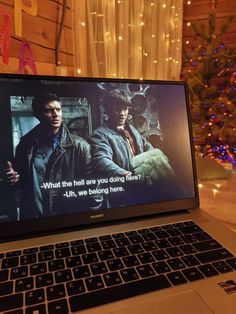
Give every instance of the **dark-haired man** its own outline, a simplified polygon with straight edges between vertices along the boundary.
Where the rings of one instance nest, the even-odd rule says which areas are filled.
[[[85,199],[74,202],[74,200],[66,199],[61,188],[62,181],[70,182],[81,177],[86,177],[89,172],[91,158],[89,145],[83,138],[70,134],[68,128],[63,124],[61,102],[57,95],[48,93],[42,93],[34,98],[32,102],[33,113],[40,123],[23,137],[17,147],[13,165],[9,161],[6,173],[9,183],[17,189],[19,188],[22,192],[20,207],[20,217],[25,219],[60,214],[64,212],[73,212],[81,209],[85,209],[88,205]],[[43,188],[43,182],[52,183],[52,188]]]
[[[127,122],[129,112],[129,108],[131,104],[125,92],[118,89],[113,89],[104,97],[103,106],[108,117],[108,121],[94,131],[90,139],[92,151],[93,161],[96,170],[100,175],[113,176],[127,175],[133,173],[133,157],[146,151],[153,149],[152,145],[143,137],[139,133],[132,125]]]
[[[114,182],[120,181],[117,177],[121,177],[120,179],[125,190],[128,185],[127,193],[122,192],[122,196],[118,193],[113,193],[108,197],[109,201],[109,206],[121,206],[133,201],[130,199],[132,198],[131,187],[135,187],[134,183],[131,185],[124,182],[126,177],[134,174],[134,165],[133,163],[134,157],[142,153],[153,149],[152,145],[143,137],[139,133],[128,121],[129,108],[131,104],[126,93],[122,90],[114,89],[108,92],[103,101],[103,106],[108,117],[108,121],[96,129],[91,136],[89,140],[91,146],[93,170],[100,179],[101,177],[110,178],[110,182],[114,176]]]

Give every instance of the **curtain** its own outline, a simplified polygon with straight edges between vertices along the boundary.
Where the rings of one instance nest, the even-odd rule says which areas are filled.
[[[74,0],[74,23],[75,63],[76,71],[75,75],[87,77],[106,77],[171,80],[178,80],[180,76],[182,52],[183,0]]]

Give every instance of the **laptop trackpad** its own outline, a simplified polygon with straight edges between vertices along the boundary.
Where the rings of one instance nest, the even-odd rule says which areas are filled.
[[[191,313],[192,314],[212,314],[213,312],[199,295],[193,290],[177,293],[169,296],[163,297],[156,299],[151,299],[150,301],[146,302],[117,311],[111,312],[113,314],[142,314],[146,313],[151,314],[163,313],[168,314],[177,314],[175,313],[187,314]]]

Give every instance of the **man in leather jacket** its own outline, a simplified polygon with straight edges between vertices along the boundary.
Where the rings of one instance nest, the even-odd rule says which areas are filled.
[[[62,186],[62,182],[72,182],[89,176],[91,158],[89,145],[85,140],[78,136],[71,134],[66,126],[62,121],[61,101],[56,94],[43,93],[33,99],[32,104],[33,113],[40,123],[23,137],[17,147],[13,165],[9,161],[6,172],[9,183],[17,189],[21,190],[20,205],[20,219],[27,219],[79,211],[88,209],[89,206],[93,207],[95,204],[91,205],[92,200],[87,198],[80,198],[66,197]]]

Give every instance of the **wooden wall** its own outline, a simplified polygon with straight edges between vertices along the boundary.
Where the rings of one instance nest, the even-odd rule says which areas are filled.
[[[37,0],[38,6],[38,11],[37,16],[32,16],[24,12],[22,14],[23,33],[21,37],[15,35],[14,14],[14,0],[0,0],[0,7],[3,7],[9,11],[11,18],[11,29],[10,60],[8,65],[4,64],[0,56],[0,72],[13,73],[18,73],[19,61],[19,54],[21,43],[25,40],[29,43],[33,53],[34,59],[36,63],[38,74],[43,74],[74,75],[74,68],[73,25],[73,13],[72,0],[67,0],[67,4],[65,26],[62,34],[59,57],[61,64],[60,68],[55,65],[55,52],[56,38],[59,28],[61,17],[63,0]],[[188,39],[192,45],[196,44],[194,37],[194,33],[191,27],[187,27],[187,22],[196,21],[206,22],[210,6],[209,3],[215,1],[205,0],[191,0],[191,5],[186,5],[187,1],[184,0],[184,16],[183,39],[184,44]],[[236,47],[236,0],[216,0],[216,9],[217,23],[222,23],[220,22],[230,15],[234,16],[233,22],[228,31],[224,36],[224,43],[231,47]],[[20,0],[24,3],[30,5],[31,0]],[[31,69],[25,68],[26,73],[31,73]]]
[[[183,38],[183,45],[185,45],[186,41],[189,41],[192,46],[198,45],[194,37],[194,32],[191,26],[187,27],[187,22],[198,21],[202,23],[207,23],[209,11],[213,4],[215,3],[214,11],[216,15],[216,25],[221,25],[229,15],[233,17],[233,21],[228,30],[226,34],[223,35],[223,41],[225,45],[229,47],[236,48],[236,0],[217,0],[213,1],[207,0],[192,0],[190,5],[187,5],[187,1],[184,0],[184,15]]]
[[[36,65],[38,74],[42,74],[51,75],[56,74],[69,75],[73,75],[74,71],[73,67],[74,63],[73,52],[73,19],[72,17],[73,11],[71,7],[73,1],[67,0],[65,24],[62,34],[59,55],[60,67],[56,67],[55,62],[55,45],[61,19],[62,11],[62,6],[63,0],[37,0],[38,6],[38,11],[36,16],[33,16],[25,12],[22,13],[22,37],[16,36],[15,31],[14,6],[14,0],[0,0],[0,7],[7,9],[11,17],[11,31],[10,54],[11,57],[8,65],[4,64],[0,58],[0,72],[13,73],[18,73],[19,63],[19,54],[22,41],[27,41],[30,45]],[[31,2],[30,0],[20,0],[26,5],[30,6]],[[27,73],[31,73],[31,69],[27,66],[24,71]]]

